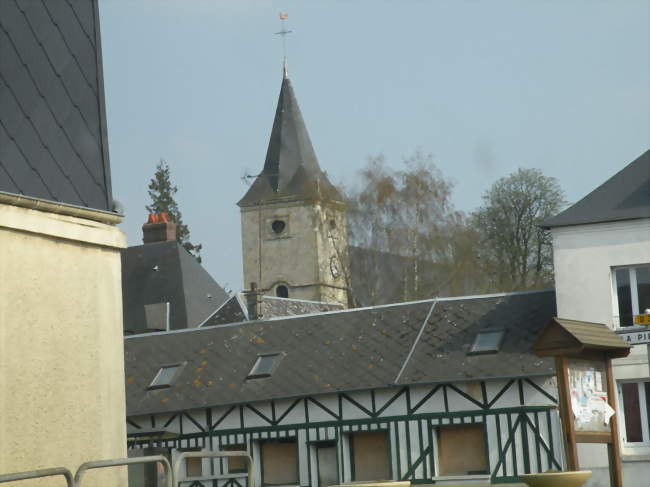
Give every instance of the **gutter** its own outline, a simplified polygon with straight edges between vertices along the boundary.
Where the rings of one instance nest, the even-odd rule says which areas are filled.
[[[91,220],[106,224],[115,225],[121,223],[124,217],[123,215],[116,213],[69,204],[51,201],[0,191],[0,204],[6,204],[25,208],[35,210]]]

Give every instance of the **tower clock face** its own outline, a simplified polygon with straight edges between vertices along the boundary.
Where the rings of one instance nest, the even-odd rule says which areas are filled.
[[[330,261],[330,271],[333,278],[336,279],[340,276],[340,271],[339,264],[338,260],[336,256],[331,256]]]

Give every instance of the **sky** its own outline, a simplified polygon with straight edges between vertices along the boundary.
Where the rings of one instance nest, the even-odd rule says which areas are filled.
[[[99,0],[113,196],[125,207],[122,227],[130,245],[141,245],[141,226],[146,220],[147,186],[161,157],[169,163],[178,203],[194,243],[203,243],[203,265],[219,283],[235,291],[242,287],[241,232],[237,203],[248,187],[241,177],[259,172],[263,165],[282,77],[282,46],[278,13],[288,12],[287,57],[290,76],[320,164],[334,183],[352,184],[369,157],[383,153],[389,165],[398,168],[402,159],[418,150],[432,154],[443,175],[454,183],[453,200],[457,209],[469,213],[481,205],[481,196],[496,180],[522,168],[539,168],[545,175],[557,178],[571,203],[580,199],[650,147],[650,3],[646,0],[605,1],[549,0],[395,1],[377,0]]]

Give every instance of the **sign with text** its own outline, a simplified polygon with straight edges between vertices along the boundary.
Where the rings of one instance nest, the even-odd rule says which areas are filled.
[[[638,325],[650,325],[650,314],[642,314],[640,315],[635,315],[634,318],[634,323]]]
[[[650,344],[650,331],[640,330],[642,331],[638,331],[618,333],[621,338],[626,342],[631,345],[644,344]]]

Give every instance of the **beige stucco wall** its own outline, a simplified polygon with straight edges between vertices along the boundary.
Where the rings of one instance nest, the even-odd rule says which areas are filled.
[[[84,461],[126,456],[124,369],[122,334],[121,276],[119,249],[125,246],[125,237],[116,227],[90,220],[0,204],[0,473],[4,473],[63,465],[73,472]],[[85,485],[126,486],[126,475],[122,468],[88,473]],[[50,481],[42,485],[63,485],[62,480]],[[32,481],[19,485],[34,485]]]
[[[345,210],[342,205],[326,207],[314,202],[300,202],[244,208],[241,213],[244,283],[247,288],[253,281],[264,294],[275,295],[275,285],[280,284],[287,284],[290,290],[290,298],[322,301],[347,303],[345,278],[343,274],[343,264],[339,263],[341,276],[335,279],[332,275],[330,261],[332,255],[343,254],[340,260],[344,261],[347,254],[347,244]],[[280,235],[275,235],[271,228],[271,224],[276,218],[287,222],[286,230]],[[334,219],[336,228],[332,239],[329,221]]]

